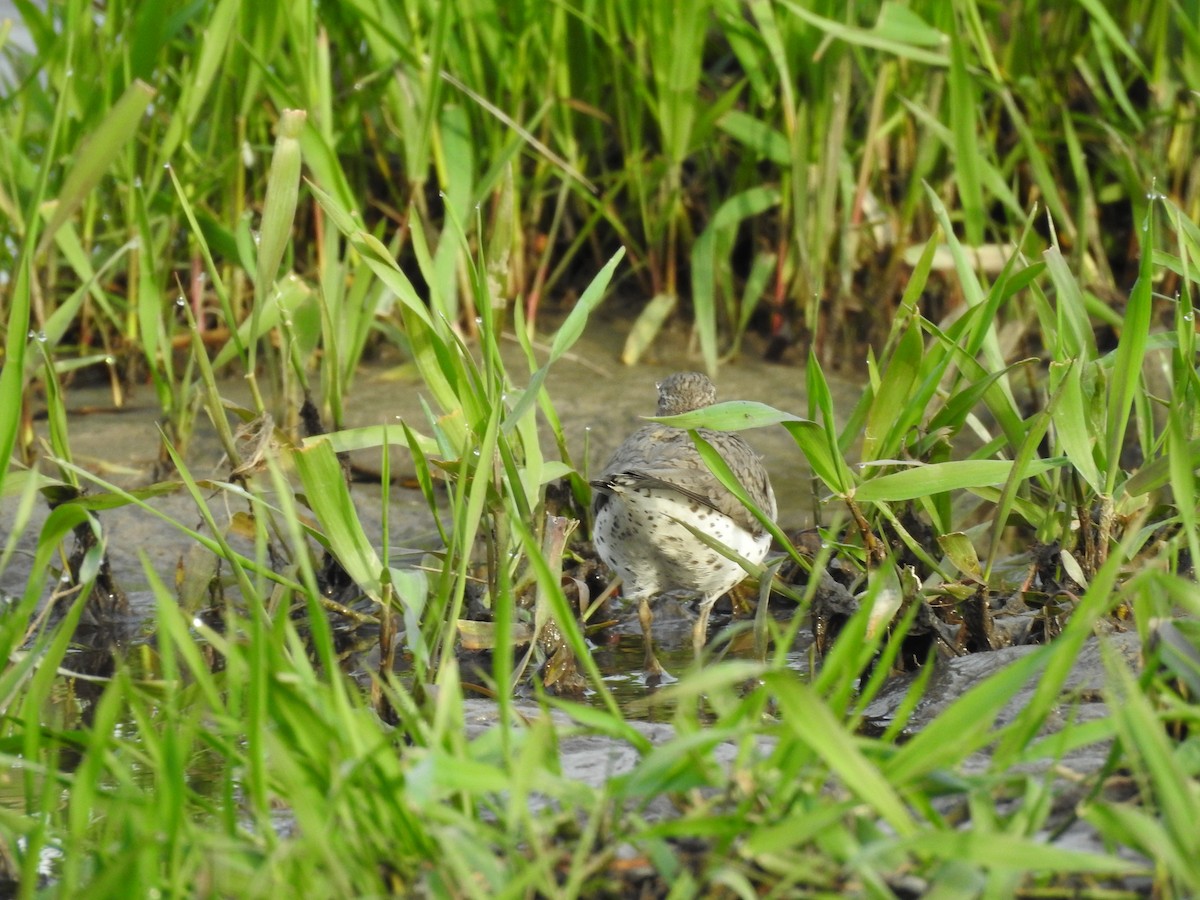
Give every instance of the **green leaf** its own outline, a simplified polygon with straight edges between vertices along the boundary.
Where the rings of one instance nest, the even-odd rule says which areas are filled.
[[[1124,321],[1116,351],[1111,379],[1107,417],[1105,494],[1111,495],[1121,472],[1120,459],[1134,398],[1141,389],[1142,368],[1148,340],[1153,304],[1153,249],[1155,235],[1154,222],[1155,203],[1151,202],[1146,209],[1144,227],[1141,233],[1141,255],[1138,278],[1130,294],[1126,307]]]
[[[1131,875],[1145,873],[1146,867],[1114,855],[1105,855],[1055,846],[1038,839],[989,831],[932,829],[900,841],[888,848],[941,860],[969,862],[987,869],[1010,869],[1020,871],[1035,871]]]
[[[270,298],[263,297],[261,301],[256,300],[255,307],[261,309],[256,321],[253,317],[243,320],[237,329],[237,335],[229,340],[214,358],[211,365],[215,368],[219,368],[231,362],[242,347],[250,343],[252,337],[264,333],[277,326],[282,318],[297,314],[302,306],[313,299],[314,293],[310,286],[293,274],[290,273],[278,282],[277,289]],[[274,302],[266,302],[267,298]]]
[[[1051,411],[1051,418],[1055,426],[1057,438],[1067,458],[1092,489],[1098,493],[1104,490],[1103,478],[1095,459],[1094,450],[1098,436],[1092,433],[1088,426],[1089,418],[1081,380],[1081,374],[1085,364],[1077,360],[1068,363],[1050,362],[1050,377],[1051,391],[1062,390],[1058,402]]]
[[[307,438],[302,442],[305,447],[322,440],[327,441],[335,452],[340,453],[382,446],[386,442],[408,447],[413,439],[418,442],[421,452],[425,454],[436,455],[438,451],[437,443],[432,439],[405,428],[403,435],[397,435],[393,427],[390,431],[386,425],[376,425],[341,430]]]
[[[979,113],[978,86],[967,70],[967,38],[956,30],[951,39],[951,65],[949,77],[950,122],[953,135],[954,166],[967,244],[977,246],[984,240],[984,206],[981,170],[982,166],[977,119]]]
[[[755,401],[724,401],[696,410],[672,416],[645,417],[650,421],[685,429],[705,428],[722,431],[738,431],[768,426],[788,422],[805,422],[810,421],[799,416],[779,410],[766,404]]]
[[[1013,462],[1005,460],[958,460],[948,462],[920,465],[865,481],[853,491],[854,499],[864,502],[887,502],[908,500],[943,492],[1004,484],[1012,472]],[[1065,458],[1031,461],[1021,476],[1027,478],[1066,464]]]
[[[420,298],[408,277],[401,271],[392,255],[380,241],[364,230],[351,214],[346,210],[328,193],[319,186],[309,181],[310,189],[322,207],[338,228],[351,242],[371,269],[399,299],[407,311],[414,314],[432,330],[434,325],[427,306]]]
[[[23,405],[22,398],[24,386],[24,359],[27,345],[31,306],[31,262],[28,255],[23,255],[18,262],[15,283],[9,306],[5,345],[4,365],[0,369],[0,490],[6,485],[7,471],[17,439]]]
[[[885,454],[890,455],[898,451],[898,444],[913,416],[920,417],[922,410],[911,402],[924,355],[924,346],[920,328],[914,319],[907,328],[887,366],[869,411],[863,437],[861,456],[864,461],[872,461]]]
[[[881,7],[874,31],[882,37],[895,42],[914,46],[935,47],[945,46],[948,38],[945,34],[927,23],[909,5],[891,0],[885,0]]]
[[[509,432],[523,417],[540,395],[551,366],[567,352],[582,335],[591,314],[605,296],[616,267],[626,254],[623,247],[618,249],[602,269],[589,284],[553,338],[549,358],[532,376],[529,384],[505,420],[505,432]]]
[[[280,264],[291,236],[294,217],[297,204],[302,162],[302,154],[299,139],[307,118],[305,110],[283,110],[278,124],[276,140],[269,171],[260,228],[255,283],[257,290],[255,309],[259,309],[269,297]]]
[[[383,564],[364,532],[353,500],[350,495],[340,463],[329,440],[315,439],[293,452],[292,457],[311,507],[321,525],[332,552],[354,582],[375,601],[382,602],[382,584]]]
[[[1050,657],[1048,650],[1043,649],[1021,657],[981,682],[970,687],[898,750],[884,765],[888,782],[900,789],[938,770],[961,763],[970,755],[996,739],[991,727],[1010,700],[1024,687],[1032,681]]]
[[[901,836],[914,835],[917,827],[906,805],[879,767],[863,754],[858,742],[809,685],[802,684],[793,673],[769,672],[762,678],[778,700],[782,721],[793,739],[811,748],[841,780],[844,787],[873,809]]]
[[[977,581],[982,581],[983,575],[978,556],[973,543],[965,533],[959,532],[954,532],[938,535],[937,540],[939,545],[948,558],[960,572]]]
[[[781,5],[788,9],[798,17],[829,35],[855,45],[871,48],[933,66],[946,66],[950,62],[944,54],[932,52],[919,45],[929,40],[929,34],[914,28],[914,21],[920,21],[914,16],[904,16],[890,12],[885,19],[882,12],[876,28],[868,30],[845,25],[835,20],[820,17],[794,0],[782,0]],[[908,38],[915,34],[920,39],[918,44],[911,43]],[[944,35],[938,43],[944,43]]]
[[[620,247],[613,255],[584,291],[555,335],[552,341],[549,362],[554,362],[570,349],[582,335],[590,315],[604,298],[616,267],[625,256],[625,247]]]
[[[738,141],[767,160],[782,166],[789,166],[791,162],[791,150],[786,136],[766,122],[740,110],[735,109],[728,112],[718,120],[717,126]]]
[[[702,352],[708,373],[714,375],[717,365],[717,343],[718,309],[717,286],[719,273],[726,270],[738,229],[742,222],[778,205],[782,196],[776,187],[758,186],[736,194],[723,202],[693,246],[691,257],[693,281],[693,309]]]
[[[649,301],[638,316],[625,342],[621,357],[622,364],[634,365],[653,341],[677,303],[677,297],[673,294],[662,293],[655,296]]]
[[[59,228],[77,211],[125,146],[137,134],[144,112],[157,92],[147,84],[139,80],[135,80],[92,133],[78,146],[73,166],[66,177],[45,231],[38,246],[37,255],[41,255],[55,236]]]

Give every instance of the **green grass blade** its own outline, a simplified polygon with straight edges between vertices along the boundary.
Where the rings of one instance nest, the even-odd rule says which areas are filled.
[[[39,243],[37,255],[43,254],[60,227],[80,208],[88,196],[115,161],[125,144],[137,134],[144,113],[157,92],[142,81],[134,81],[90,136],[79,146],[74,163],[59,192],[54,210]]]
[[[1013,475],[1014,462],[1003,460],[963,460],[917,466],[864,481],[852,492],[855,499],[864,502],[893,502],[957,490],[1000,485],[1006,483]],[[1065,458],[1032,461],[1020,470],[1020,478],[1026,479],[1067,463]]]
[[[1107,413],[1105,493],[1111,495],[1121,472],[1120,461],[1122,446],[1125,440],[1131,411],[1135,397],[1140,391],[1142,372],[1152,315],[1153,293],[1153,249],[1155,241],[1154,214],[1156,204],[1152,201],[1146,209],[1141,236],[1141,255],[1138,278],[1128,298],[1123,325],[1114,360]]]
[[[347,487],[340,461],[327,441],[318,439],[293,452],[293,460],[307,496],[309,505],[321,523],[332,551],[351,578],[374,600],[382,602],[382,561],[364,533],[352,498]]]
[[[8,307],[8,319],[6,326],[4,365],[0,370],[0,489],[4,486],[20,426],[23,403],[24,377],[24,358],[29,337],[31,260],[23,254],[18,263],[15,283]]]
[[[862,753],[857,742],[810,687],[801,683],[791,673],[769,672],[762,678],[779,702],[785,724],[792,739],[810,747],[842,781],[843,785],[876,811],[899,835],[908,836],[916,833],[918,825],[895,788],[896,782],[886,777],[885,773]]]

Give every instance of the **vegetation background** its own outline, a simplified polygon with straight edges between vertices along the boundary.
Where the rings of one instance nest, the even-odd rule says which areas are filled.
[[[28,587],[0,620],[0,747],[10,799],[0,808],[1,866],[20,895],[266,895],[290,884],[315,895],[592,896],[638,888],[677,895],[1013,896],[1186,896],[1200,891],[1195,690],[1197,385],[1193,307],[1200,211],[1196,118],[1200,87],[1200,7],[1195,0],[804,2],[794,0],[343,2],[14,2],[33,49],[17,53],[0,27],[12,74],[0,102],[0,290],[4,343],[0,381],[0,485],[7,500],[0,565],[29,567]],[[654,747],[609,696],[560,575],[573,560],[567,521],[547,515],[547,486],[566,479],[564,518],[585,519],[586,482],[566,451],[544,383],[609,289],[635,319],[622,357],[635,363],[672,315],[694,322],[700,366],[714,372],[752,329],[806,363],[807,414],[742,404],[716,411],[710,425],[786,427],[830,502],[823,551],[814,562],[777,537],[801,571],[821,570],[834,552],[860,573],[863,603],[815,674],[801,678],[783,664],[799,623],[761,622],[776,650],[692,672],[673,689],[675,737]],[[976,686],[923,730],[905,730],[931,666],[883,734],[860,734],[862,712],[884,678],[923,599],[975,610],[1016,591],[1002,563],[1042,547],[1057,639]],[[156,637],[94,686],[64,675],[77,622],[120,598],[105,581],[103,508],[151,503],[162,492],[190,493],[205,525],[171,521],[211,554],[220,628],[206,622],[151,570]],[[114,387],[149,381],[163,412],[165,477],[133,492],[73,464],[63,388],[97,371]],[[365,539],[334,451],[392,444],[408,447],[446,549],[414,567]],[[384,641],[400,632],[410,676],[381,671],[367,697],[339,674],[320,567],[330,557],[351,577]],[[364,353],[394,346],[417,371],[432,401],[427,422],[342,432],[344,402]],[[1138,629],[1146,660],[1136,673],[1109,653],[1109,716],[1044,732],[1080,648],[1106,620]],[[495,651],[496,727],[468,735],[454,649],[481,557]],[[544,696],[520,713],[509,693],[525,669],[512,635],[551,620],[594,695],[592,706]],[[564,777],[558,750],[567,723],[630,744],[640,756],[636,769],[597,788]],[[183,452],[202,414],[216,427],[231,462],[228,482],[197,484]],[[838,360],[866,376],[848,426],[836,427],[822,373]],[[496,348],[505,329],[523,339],[552,330],[550,361],[510,373]],[[1109,746],[1104,769],[1068,776],[1054,766],[1071,748]],[[231,409],[213,375],[229,367],[250,375],[252,404]],[[1055,842],[1066,823],[1085,822],[1110,855]],[[43,497],[54,505],[27,560],[16,549]],[[233,431],[240,418],[275,443],[251,455]],[[292,427],[306,397],[331,435]],[[247,511],[235,524],[218,519],[211,488]],[[1034,700],[1002,716],[1007,702],[1035,676]],[[1133,799],[1106,793],[1118,771],[1134,782]],[[892,630],[874,627],[893,597],[901,611]],[[1064,777],[1083,784],[1061,819]],[[793,585],[805,613],[819,578]],[[677,814],[663,821],[645,811],[666,796]],[[538,441],[539,420],[560,437],[548,455]],[[36,442],[31,419],[40,403],[49,441]],[[732,743],[735,762],[717,765],[714,749]]]

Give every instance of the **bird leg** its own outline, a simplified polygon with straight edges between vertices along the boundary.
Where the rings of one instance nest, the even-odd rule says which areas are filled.
[[[699,661],[707,639],[707,629],[710,612],[715,600],[705,597],[699,605],[699,613],[696,621],[693,626],[693,644],[694,658]]]
[[[652,624],[653,616],[648,595],[639,599],[638,615],[643,634],[645,654],[644,663],[644,668],[647,680],[656,683],[662,679],[664,672],[654,653],[652,633]]]

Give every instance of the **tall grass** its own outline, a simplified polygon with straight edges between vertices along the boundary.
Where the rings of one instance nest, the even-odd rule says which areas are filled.
[[[1195,218],[1198,188],[1190,157],[1197,50],[1188,4],[1078,4],[1048,12],[1031,2],[999,10],[973,2],[865,5],[849,14],[836,4],[707,1],[673,14],[635,4],[391,4],[295,5],[251,10],[231,1],[195,4],[161,21],[136,4],[113,3],[99,19],[77,0],[26,15],[38,52],[18,63],[19,81],[4,102],[6,140],[0,196],[13,240],[5,249],[10,271],[21,234],[45,214],[48,281],[34,301],[39,329],[85,285],[64,318],[86,325],[67,342],[75,355],[110,357],[150,372],[163,402],[179,407],[178,382],[166,349],[187,325],[173,303],[182,294],[216,342],[254,309],[257,217],[275,120],[282,108],[308,111],[297,138],[314,179],[407,261],[430,247],[432,285],[449,320],[472,332],[475,315],[460,230],[476,241],[475,207],[506,229],[494,245],[510,262],[496,302],[536,310],[625,245],[644,312],[625,349],[636,359],[666,317],[689,302],[708,369],[755,323],[781,340],[815,347],[826,365],[865,333],[879,345],[900,305],[909,248],[924,241],[934,224],[921,183],[928,182],[950,209],[966,246],[1002,245],[1036,202],[1047,210],[1061,249],[1090,290],[1127,279],[1134,238],[1122,199],[1143,197],[1152,181]],[[336,361],[346,384],[387,297],[350,295],[354,263],[311,202],[301,203],[293,268],[318,285],[343,348]],[[187,195],[213,262],[207,263],[163,168],[168,162]],[[53,212],[33,212],[33,196],[58,201]],[[1044,248],[1054,240],[1040,222],[1032,240]],[[860,300],[867,278],[874,304]]]
[[[40,491],[58,502],[35,536],[27,586],[0,618],[0,754],[9,788],[0,811],[0,871],[21,896],[138,894],[538,896],[768,894],[1129,895],[1146,884],[1165,897],[1200,892],[1194,779],[1197,382],[1193,293],[1200,238],[1191,137],[1198,72],[1194,4],[1040,5],[870,4],[698,1],[683,14],[664,4],[198,3],[164,17],[152,4],[65,2],[48,13],[21,7],[37,48],[0,106],[0,207],[5,211],[4,366],[0,373],[0,496],[8,498],[0,567],[13,567]],[[787,428],[821,488],[824,550],[816,564],[776,537],[801,566],[820,570],[831,553],[859,577],[862,602],[811,677],[786,666],[805,605],[782,627],[762,617],[773,652],[709,664],[667,691],[671,736],[640,729],[615,702],[587,647],[577,596],[564,588],[573,516],[584,521],[588,490],[544,388],[617,278],[647,301],[625,351],[633,359],[689,295],[704,363],[713,369],[761,316],[781,336],[806,336],[808,410],[725,404],[676,424]],[[221,563],[211,607],[196,616],[147,564],[155,638],[90,680],[74,671],[76,625],[100,594],[107,507],[140,507],[165,490],[191,496],[197,517],[167,521]],[[1048,642],[970,688],[922,728],[910,727],[932,669],[926,668],[879,737],[857,729],[892,660],[922,603],[986,624],[992,598],[1018,595],[1044,606]],[[62,383],[87,365],[152,384],[166,416],[167,481],[126,491],[74,464]],[[416,566],[366,538],[336,453],[405,446],[444,545]],[[404,351],[430,399],[426,419],[344,431],[344,408],[362,354],[384,340]],[[1108,715],[1046,727],[1074,699],[1067,686],[1077,655],[1103,623],[1126,621],[1145,638],[1141,672],[1106,650]],[[378,630],[383,662],[364,692],[341,672],[322,570],[331,560],[350,577],[360,627]],[[824,373],[852,332],[873,337],[863,397],[840,429]],[[456,648],[466,627],[493,642],[488,727],[471,730]],[[599,735],[633,752],[629,769],[591,785],[566,774],[575,734]],[[183,450],[202,408],[230,456],[224,478],[198,482]],[[548,697],[544,673],[524,706],[511,695],[539,663],[553,676],[576,667],[593,703]],[[579,288],[539,363],[528,340],[548,296]],[[250,408],[227,403],[216,374],[229,366],[256,379]],[[51,447],[39,451],[27,422],[34,382],[45,387]],[[1108,769],[1070,774],[1063,756],[1094,743],[1111,749]],[[1117,855],[1070,848],[1054,838],[1082,821]],[[68,584],[53,579],[73,534],[91,539]],[[524,342],[528,370],[506,367],[498,348],[506,328]],[[1109,773],[1125,770],[1137,785],[1137,804],[1105,792]],[[238,451],[236,417],[266,435],[252,458]],[[564,517],[548,515],[546,487],[562,479],[570,489]],[[1084,800],[1062,815],[1058,774],[1078,779]],[[307,399],[321,410],[325,434],[289,421]],[[1005,247],[1002,266],[980,273],[976,250]],[[469,594],[490,610],[491,622],[465,623]],[[1007,344],[1011,323],[1024,323],[1027,359]],[[990,648],[989,629],[968,629],[967,643]],[[400,678],[390,656],[394,636],[408,665]],[[946,318],[940,296],[962,300]]]

